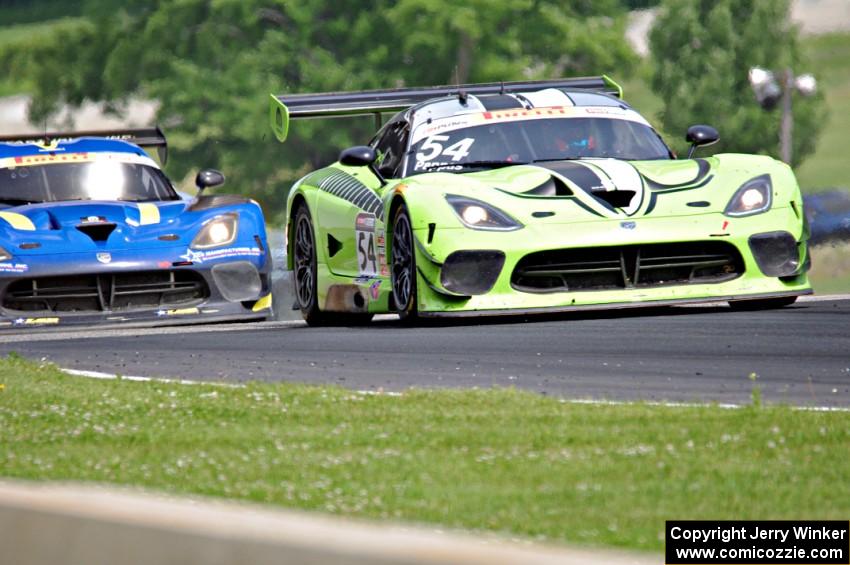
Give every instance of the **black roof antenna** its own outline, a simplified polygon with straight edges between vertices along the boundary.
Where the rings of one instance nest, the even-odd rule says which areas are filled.
[[[459,77],[458,67],[456,64],[454,68],[455,77],[455,81],[458,88],[458,94],[457,92],[458,99],[461,105],[466,106],[468,98],[468,93],[461,87]]]
[[[500,81],[500,95],[504,95],[505,93],[504,81]]]

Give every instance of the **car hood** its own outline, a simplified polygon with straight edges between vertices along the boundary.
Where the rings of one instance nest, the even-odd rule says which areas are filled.
[[[102,248],[119,249],[143,245],[150,246],[173,245],[180,240],[180,232],[186,230],[186,220],[193,224],[197,222],[198,217],[186,218],[184,214],[188,203],[182,200],[150,203],[90,201],[53,202],[0,208],[0,237],[14,247],[17,254],[35,254],[70,250],[79,251]],[[176,237],[161,239],[163,235],[173,233]]]
[[[504,208],[507,212],[521,215],[525,212],[545,210],[552,212],[550,222],[579,221],[602,217],[611,219],[650,216],[671,216],[718,212],[725,208],[735,190],[748,180],[760,174],[776,171],[780,176],[786,174],[774,160],[769,157],[727,154],[701,159],[638,161],[625,161],[613,159],[587,159],[536,163],[532,165],[519,165],[463,174],[435,173],[414,177],[417,182],[441,186],[446,193],[455,189],[463,195],[478,198]]]

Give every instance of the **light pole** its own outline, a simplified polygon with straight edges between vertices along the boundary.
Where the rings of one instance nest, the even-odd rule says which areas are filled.
[[[796,76],[790,68],[783,69],[780,74],[779,81],[773,72],[757,67],[752,67],[749,72],[748,79],[758,102],[764,110],[773,110],[781,101],[780,142],[780,155],[782,160],[790,165],[792,160],[793,118],[792,95],[795,90],[804,96],[809,96],[815,93],[817,85],[816,80],[811,74],[803,74]]]

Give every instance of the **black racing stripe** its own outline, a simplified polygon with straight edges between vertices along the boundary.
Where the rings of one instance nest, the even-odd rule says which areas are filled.
[[[566,178],[585,192],[595,198],[593,188],[600,188],[605,189],[601,179],[595,170],[586,165],[576,161],[563,161],[558,162],[539,164],[540,167],[545,168],[557,173]],[[596,201],[611,212],[616,212],[613,206],[601,199],[596,198]]]
[[[681,183],[670,185],[660,183],[642,174],[648,186],[655,191],[665,191],[675,189],[680,189],[699,182],[707,175],[710,170],[710,165],[706,159],[695,159],[698,165],[698,171],[696,176],[691,180]]]
[[[591,208],[579,199],[577,198],[571,198],[572,201],[588,212],[596,216],[600,217],[604,217],[604,216]]]
[[[557,173],[566,178],[583,190],[589,194],[593,194],[593,188],[604,188],[601,179],[595,171],[587,166],[581,163],[573,161],[565,161],[541,164],[537,165]]]
[[[507,95],[492,95],[490,96],[479,96],[478,99],[487,111],[492,111],[508,109],[524,109],[523,104],[518,99],[513,96]]]
[[[327,174],[312,175],[308,178],[311,182],[315,182],[319,189],[333,196],[346,200],[359,208],[378,216],[382,215],[383,204],[380,199],[366,186],[350,175],[341,171],[333,171]]]
[[[649,215],[654,209],[657,203],[657,200],[658,192],[652,192],[650,196],[650,200],[647,209],[644,213],[644,215]]]

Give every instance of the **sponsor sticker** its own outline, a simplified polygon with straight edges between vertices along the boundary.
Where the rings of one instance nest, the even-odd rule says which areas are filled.
[[[372,300],[377,300],[379,296],[380,292],[380,288],[383,280],[377,279],[369,286],[369,290]]]
[[[225,258],[252,256],[252,257],[261,256],[263,252],[257,247],[237,247],[233,248],[228,248],[205,251],[196,251],[188,248],[186,253],[179,257],[193,263],[198,263]]]
[[[88,216],[86,217],[81,217],[80,219],[82,224],[89,224],[106,223],[107,221],[105,217],[97,216]]]
[[[28,271],[29,267],[27,264],[19,263],[0,263],[0,273],[23,273]]]
[[[630,230],[634,230],[636,227],[636,222],[634,221],[623,221],[621,222],[620,223],[620,227],[624,229]]]
[[[102,263],[107,264],[111,262],[112,258],[111,253],[107,252],[98,252],[96,255],[97,260]]]
[[[196,307],[190,307],[192,308],[170,309],[162,309],[157,312],[157,316],[163,317],[167,316],[195,315],[200,313],[200,310]]]
[[[59,323],[59,317],[42,317],[40,318],[18,318],[14,320],[14,325],[21,326],[31,326],[50,325],[54,325]]]
[[[376,252],[376,233],[375,229],[376,217],[372,214],[361,213],[357,215],[355,222],[355,239],[357,255],[358,271],[361,277],[366,276],[374,276],[380,273],[378,259]]]

